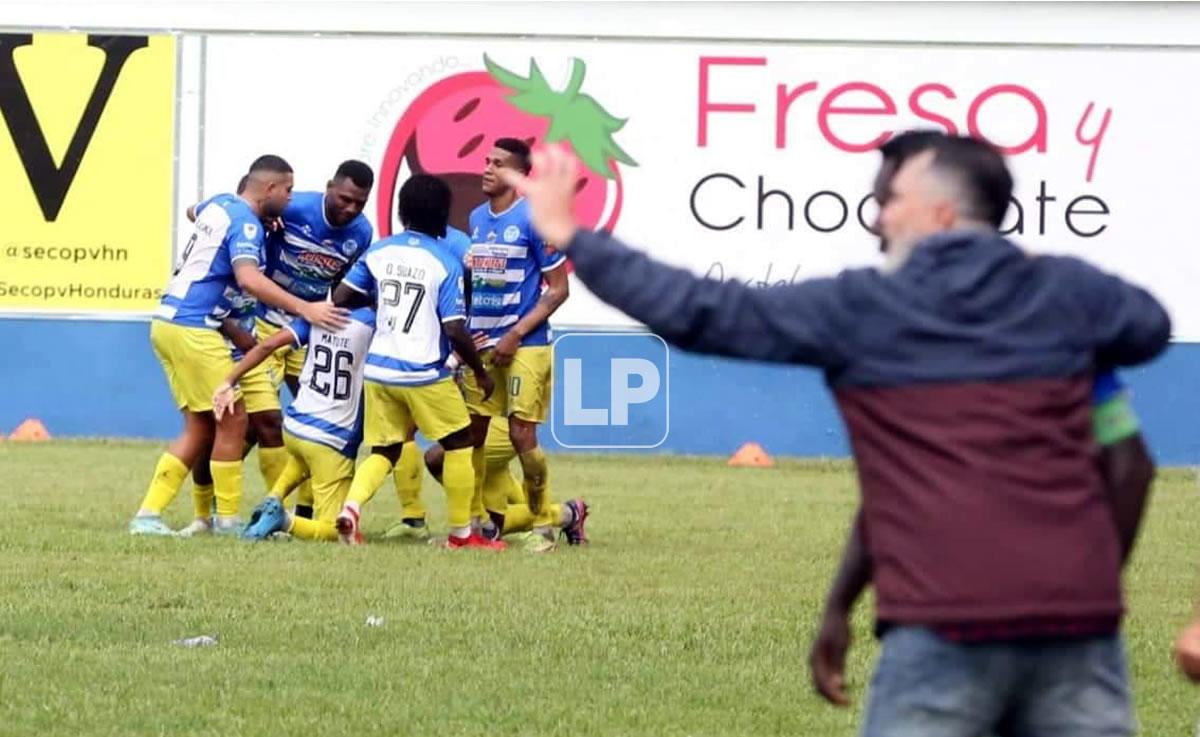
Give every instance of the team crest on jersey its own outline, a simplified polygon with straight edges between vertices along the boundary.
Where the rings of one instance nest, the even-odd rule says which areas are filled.
[[[344,255],[349,256],[353,254],[357,250],[358,246],[357,242],[353,239],[345,241],[342,245],[342,251]]]
[[[506,243],[514,243],[520,236],[520,229],[515,225],[510,225],[504,230],[503,236]]]
[[[248,239],[253,239],[257,237],[257,224],[246,222],[243,227],[244,236]]]

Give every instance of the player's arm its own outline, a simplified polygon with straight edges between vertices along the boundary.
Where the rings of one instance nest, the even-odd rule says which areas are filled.
[[[506,183],[527,194],[534,225],[542,237],[570,251],[576,274],[602,300],[618,308],[677,346],[698,352],[771,361],[809,364],[831,369],[844,365],[853,351],[852,338],[856,320],[846,281],[839,279],[816,279],[793,285],[756,289],[734,280],[722,282],[698,278],[687,271],[662,264],[606,235],[579,228],[572,213],[578,162],[559,147],[552,146],[534,153],[535,180],[507,167],[499,173]]]
[[[301,317],[310,323],[332,331],[338,330],[348,322],[348,312],[328,302],[308,302],[289,293],[259,271],[257,258],[235,258],[233,264],[234,274],[239,286],[252,296],[265,303]]]
[[[533,309],[512,326],[496,345],[493,355],[493,360],[496,365],[502,366],[510,364],[524,337],[547,321],[569,296],[569,284],[563,258],[556,267],[551,270],[543,272],[545,287]]]
[[[222,384],[216,388],[213,398],[213,411],[218,420],[235,402],[233,387],[249,371],[258,366],[277,350],[293,343],[298,338],[290,329],[282,329],[266,340],[253,345],[233,368]]]
[[[845,688],[845,660],[851,641],[850,618],[854,605],[872,579],[872,563],[863,539],[861,508],[854,518],[846,545],[833,583],[827,596],[817,635],[809,654],[810,671],[814,686],[820,695],[835,705],[846,706],[849,702]]]
[[[491,396],[494,390],[494,382],[488,373],[476,349],[475,342],[471,337],[466,327],[466,319],[462,316],[443,321],[443,330],[450,342],[454,352],[473,372],[485,400]]]
[[[1093,433],[1100,448],[1099,464],[1120,541],[1123,562],[1127,561],[1134,548],[1155,473],[1155,465],[1141,434],[1139,421],[1133,409],[1129,394],[1113,373],[1101,372],[1097,377],[1093,397]]]
[[[232,342],[235,347],[244,354],[248,353],[256,345],[257,341],[254,335],[245,329],[235,320],[231,318],[225,318],[218,329],[221,334]]]
[[[374,304],[374,300],[370,293],[359,289],[343,280],[333,291],[332,300],[334,305],[349,309],[354,309]]]

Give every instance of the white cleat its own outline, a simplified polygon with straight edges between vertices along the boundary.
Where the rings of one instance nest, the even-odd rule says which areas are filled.
[[[204,536],[208,536],[213,534],[213,527],[211,518],[196,518],[185,527],[177,531],[176,535],[183,538],[188,538]]]

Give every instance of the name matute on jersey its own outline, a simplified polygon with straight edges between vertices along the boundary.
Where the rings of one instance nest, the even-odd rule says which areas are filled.
[[[340,452],[350,458],[356,457],[362,434],[364,372],[376,322],[375,311],[370,308],[358,308],[351,313],[349,323],[338,331],[331,332],[311,325],[302,319],[293,320],[287,328],[294,334],[296,347],[309,347],[300,378],[298,395],[286,411],[284,426],[287,431],[297,437],[324,445]]]
[[[565,256],[549,248],[532,227],[527,203],[522,197],[503,213],[493,214],[487,202],[474,210],[469,217],[472,243],[470,257],[472,280],[472,301],[469,321],[471,332],[484,332],[487,336],[485,347],[493,347],[507,331],[536,306],[541,292],[541,274],[558,268],[566,262]],[[551,337],[548,323],[543,323],[524,337],[520,345],[537,346],[549,344]]]
[[[252,260],[261,271],[265,266],[264,232],[257,216],[247,203],[235,194],[219,194],[197,205],[194,229],[156,312],[156,318],[191,327],[219,328],[222,317],[229,314],[232,302],[240,293],[233,271],[235,261]]]
[[[325,214],[325,196],[323,192],[297,192],[281,216],[284,228],[269,235],[267,250],[269,257],[267,276],[290,293],[307,301],[324,300],[336,279],[369,247],[374,232],[366,217],[361,214],[344,227],[335,227],[329,223]],[[264,306],[259,313],[268,322],[277,326],[284,326],[292,317],[282,310]]]
[[[376,330],[367,361],[366,380],[393,385],[421,385],[435,382],[450,375],[445,364],[451,350],[449,341],[442,328],[442,323],[466,318],[463,294],[463,267],[459,258],[437,239],[414,231],[406,231],[375,243],[351,268],[343,282],[358,291],[375,297],[377,307]]]

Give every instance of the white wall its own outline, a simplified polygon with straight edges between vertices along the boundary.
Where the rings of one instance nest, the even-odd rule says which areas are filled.
[[[1200,46],[1200,5],[1188,3],[1070,3],[1056,2],[914,3],[632,2],[374,2],[362,0],[277,1],[249,0],[130,0],[113,2],[8,0],[0,5],[0,27],[93,28],[338,33],[461,34],[764,40],[789,41],[880,41],[903,42],[1173,46]]]

